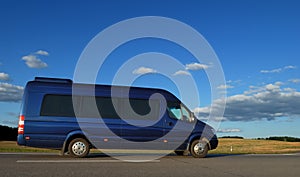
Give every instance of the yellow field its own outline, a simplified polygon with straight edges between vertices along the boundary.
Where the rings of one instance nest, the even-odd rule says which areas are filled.
[[[285,142],[281,141],[261,140],[239,139],[226,139],[220,138],[218,148],[215,150],[210,151],[209,153],[214,154],[270,154],[289,153],[293,153],[300,152],[300,142]],[[50,150],[46,149],[34,148],[19,146],[15,142],[11,141],[0,141],[0,152],[58,152],[60,151],[56,150]]]
[[[226,139],[220,138],[219,141],[219,145],[217,149],[209,152],[212,153],[233,154],[270,154],[287,153],[291,153],[300,152],[300,142],[285,142],[281,141],[263,140],[238,139]]]

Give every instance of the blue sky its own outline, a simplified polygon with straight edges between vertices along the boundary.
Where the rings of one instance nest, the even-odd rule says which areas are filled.
[[[0,124],[11,126],[17,126],[17,118],[20,108],[20,100],[23,88],[27,82],[37,76],[73,78],[75,68],[80,55],[88,43],[100,32],[111,25],[130,18],[145,16],[161,16],[175,19],[191,26],[204,36],[215,51],[223,67],[227,85],[219,86],[220,93],[226,88],[228,99],[225,113],[218,131],[219,136],[236,135],[250,138],[280,135],[295,136],[300,136],[300,76],[300,22],[300,3],[296,1],[233,1],[145,1],[30,1],[2,1],[0,7],[0,111]],[[163,40],[147,39],[142,39],[129,42],[121,46],[109,56],[98,76],[97,83],[109,83],[118,69],[127,59],[144,52],[158,52],[168,54],[179,60],[186,68],[189,64],[202,65],[195,70],[185,69],[191,76],[196,78],[201,103],[197,107],[191,107],[204,121],[210,109],[210,104],[218,105],[219,100],[210,100],[210,88],[205,71],[207,67],[214,67],[207,63],[197,63],[191,54],[177,45]],[[171,81],[155,73],[155,68],[145,67],[135,69],[140,76],[133,85],[165,88],[178,96],[178,91]],[[184,72],[178,77],[185,77]],[[192,105],[187,100],[186,105]]]

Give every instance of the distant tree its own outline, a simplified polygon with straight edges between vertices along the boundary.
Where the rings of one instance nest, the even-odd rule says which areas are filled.
[[[300,142],[300,138],[293,137],[283,136],[273,136],[275,137],[270,137],[265,139],[270,140],[283,141],[290,142]]]
[[[7,127],[9,126],[4,126],[0,125],[0,141],[16,141],[17,139],[17,133],[18,135],[17,130],[18,132],[17,128]]]
[[[227,138],[240,139],[245,139],[243,137],[237,136],[223,136],[219,138]]]

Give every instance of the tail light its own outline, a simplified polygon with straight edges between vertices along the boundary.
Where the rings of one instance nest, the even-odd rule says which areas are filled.
[[[24,124],[25,116],[24,115],[20,115],[19,118],[18,130],[18,134],[24,134]]]

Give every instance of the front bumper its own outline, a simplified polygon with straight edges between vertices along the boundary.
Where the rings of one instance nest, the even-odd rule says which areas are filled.
[[[216,149],[218,145],[218,140],[216,135],[215,134],[209,142],[210,144],[210,150]]]

